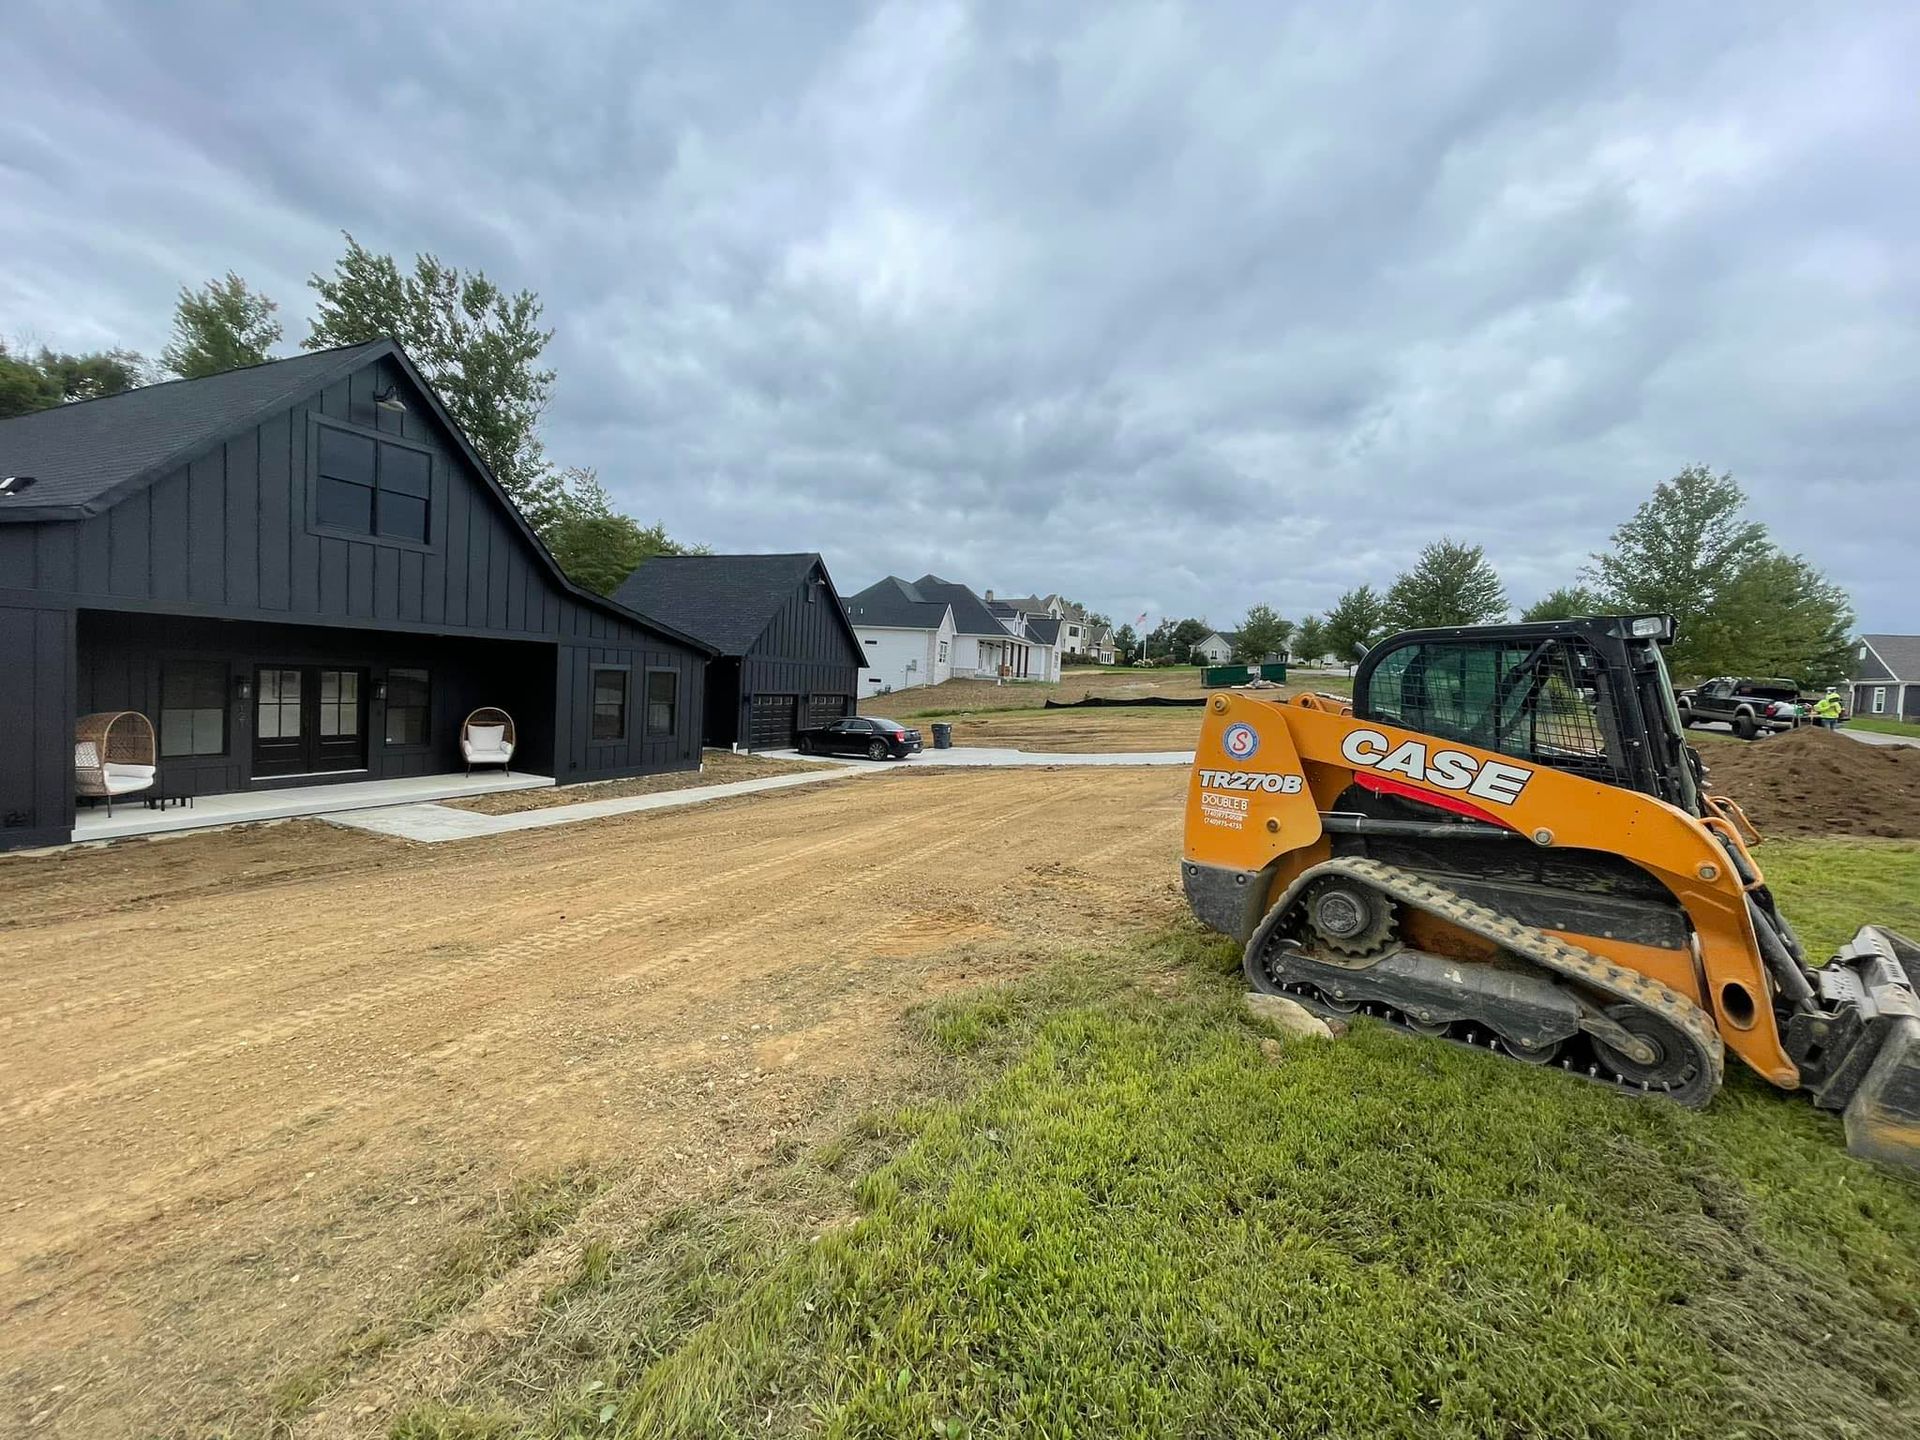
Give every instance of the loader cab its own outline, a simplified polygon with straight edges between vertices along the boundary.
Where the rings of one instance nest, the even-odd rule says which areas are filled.
[[[1697,773],[1687,746],[1661,650],[1674,636],[1671,616],[1625,616],[1407,631],[1390,637],[1367,653],[1354,676],[1354,715],[1451,740],[1661,798],[1691,813],[1699,813]]]

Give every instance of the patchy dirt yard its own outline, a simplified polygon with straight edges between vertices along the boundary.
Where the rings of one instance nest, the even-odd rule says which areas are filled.
[[[450,1248],[527,1176],[604,1175],[580,1219],[652,1216],[846,1123],[909,1066],[902,1011],[933,992],[1024,969],[1049,952],[1176,915],[1181,770],[923,772],[460,844],[420,847],[308,822],[0,861],[0,1290],[0,1429],[42,1436],[383,1433],[393,1396],[460,1373],[579,1260],[579,1242],[539,1242],[502,1272],[468,1265],[468,1288],[446,1289]]]
[[[1068,669],[1060,682],[1021,681],[999,684],[991,680],[966,678],[861,699],[859,713],[899,719],[974,711],[1041,707],[1045,700],[1072,701],[1092,696],[1103,698],[1137,698],[1143,696],[1199,697],[1204,694],[1198,668],[1124,670]]]
[[[1157,707],[1036,710],[966,715],[952,721],[956,746],[1009,747],[1032,751],[1060,753],[1154,752],[1190,750],[1196,745],[1204,713],[1203,707]]]
[[[700,771],[686,771],[524,791],[510,791],[438,802],[447,806],[487,814],[506,814],[640,794],[655,793],[762,778],[818,769],[818,764],[707,748]]]

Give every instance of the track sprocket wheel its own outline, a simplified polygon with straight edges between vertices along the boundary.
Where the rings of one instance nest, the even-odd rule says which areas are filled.
[[[1621,1083],[1645,1091],[1659,1092],[1685,1104],[1704,1103],[1696,1091],[1711,1095],[1711,1072],[1702,1062],[1697,1048],[1682,1031],[1652,1012],[1627,1002],[1606,1007],[1606,1015],[1652,1048],[1655,1058],[1646,1064],[1626,1056],[1597,1037],[1592,1037],[1592,1048],[1597,1061]]]
[[[1341,876],[1321,882],[1310,889],[1303,899],[1307,929],[1319,942],[1335,952],[1354,957],[1365,957],[1381,953],[1395,938],[1396,928],[1393,902],[1367,885]]]

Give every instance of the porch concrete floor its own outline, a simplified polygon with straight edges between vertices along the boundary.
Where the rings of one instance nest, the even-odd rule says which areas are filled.
[[[196,797],[192,805],[149,810],[138,793],[117,799],[110,816],[104,804],[78,809],[72,838],[75,843],[164,833],[260,821],[411,804],[506,791],[552,787],[554,779],[544,775],[487,771],[468,776],[461,773],[269,789]]]

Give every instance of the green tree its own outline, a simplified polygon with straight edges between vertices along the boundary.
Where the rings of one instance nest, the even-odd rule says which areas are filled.
[[[1263,603],[1251,606],[1239,628],[1234,648],[1234,659],[1248,663],[1258,663],[1270,654],[1284,654],[1294,630],[1294,625]]]
[[[1479,545],[1466,545],[1444,538],[1425,547],[1415,567],[1397,578],[1383,601],[1383,620],[1389,632],[1428,627],[1482,624],[1505,618],[1508,602],[1499,578]]]
[[[347,234],[347,249],[330,276],[313,275],[308,283],[320,299],[305,349],[320,349],[391,336],[421,369],[504,488],[536,524],[554,502],[558,481],[545,459],[537,428],[549,398],[555,372],[538,364],[553,332],[539,328],[542,306],[531,290],[508,295],[480,271],[466,272],[444,265],[431,253],[416,256],[411,274],[403,274],[392,256],[370,252]]]
[[[1370,585],[1364,584],[1343,594],[1325,616],[1324,635],[1327,652],[1343,662],[1353,663],[1376,641],[1382,625],[1383,602]]]
[[[1678,621],[1678,638],[1669,659],[1685,673],[1711,673],[1704,620],[1715,613],[1728,591],[1752,565],[1772,551],[1764,524],[1745,518],[1745,495],[1729,472],[1717,476],[1705,465],[1692,465],[1656,487],[1653,496],[1638,507],[1632,518],[1613,531],[1611,551],[1595,554],[1583,577],[1597,589],[1609,609],[1625,612],[1671,613]]]
[[[1680,675],[1745,674],[1781,675],[1807,684],[1828,682],[1845,674],[1847,641],[1854,617],[1847,596],[1801,556],[1784,554],[1772,541],[1764,524],[1747,516],[1747,497],[1729,472],[1716,475],[1705,465],[1693,465],[1660,486],[1613,535],[1611,551],[1594,555],[1586,573],[1611,611],[1674,614],[1679,625],[1669,655],[1669,666]]]
[[[1140,641],[1131,623],[1121,625],[1113,634],[1116,663],[1129,664],[1139,657],[1138,653]]]
[[[1317,616],[1309,615],[1300,621],[1295,630],[1291,646],[1293,655],[1302,662],[1315,662],[1326,656],[1330,649],[1325,623]]]
[[[1847,677],[1854,617],[1847,593],[1827,580],[1803,557],[1770,550],[1724,588],[1715,610],[1697,619],[1699,651],[1712,661],[1712,673],[1787,677],[1806,688],[1828,684]]]
[[[1170,656],[1178,664],[1196,663],[1192,652],[1195,646],[1212,632],[1211,628],[1203,618],[1189,617],[1180,620],[1174,624],[1171,635]]]
[[[243,279],[230,270],[223,279],[211,280],[197,291],[181,288],[174,315],[174,338],[160,356],[166,371],[185,378],[196,378],[265,362],[282,335],[282,326],[273,316],[278,307],[270,298],[252,293]]]
[[[145,361],[136,352],[120,349],[78,355],[52,351],[43,345],[35,355],[14,355],[0,344],[0,419],[72,402],[121,393],[141,385],[145,378]]]
[[[1605,602],[1593,590],[1580,584],[1558,587],[1522,611],[1520,619],[1527,622],[1559,620],[1600,615],[1606,612]]]
[[[563,472],[541,528],[542,538],[567,576],[579,585],[603,595],[611,594],[641,563],[656,556],[706,553],[705,547],[684,545],[669,538],[662,523],[646,527],[616,509],[611,498],[591,468],[573,467]]]

